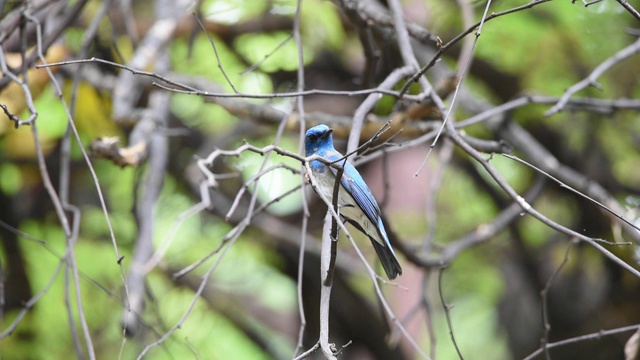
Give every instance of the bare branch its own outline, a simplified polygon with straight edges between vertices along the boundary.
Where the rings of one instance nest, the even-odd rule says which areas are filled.
[[[640,100],[630,99],[615,99],[609,100],[605,99],[585,98],[579,99],[568,99],[564,108],[576,111],[587,111],[605,115],[609,115],[618,110],[629,110],[640,111]],[[561,99],[556,97],[536,96],[524,96],[491,108],[469,118],[455,123],[455,127],[459,129],[467,127],[471,125],[485,121],[515,109],[531,104],[556,104]]]
[[[631,14],[638,20],[640,21],[640,12],[639,12],[625,0],[616,0],[621,6]]]
[[[514,160],[518,162],[526,165],[538,172],[546,176],[556,182],[562,187],[570,191],[595,204],[616,218],[634,228],[640,232],[640,228],[630,221],[621,215],[615,212],[603,204],[592,198],[586,195],[567,185],[558,179],[552,176],[546,172],[523,160],[515,156],[507,154],[501,154],[510,159]]]
[[[471,33],[484,22],[486,22],[502,16],[529,9],[543,3],[551,1],[552,0],[532,0],[530,3],[497,13],[493,13],[485,17],[480,21],[476,23],[447,43],[439,47],[436,55],[411,78],[400,91],[400,97],[404,96],[412,84],[418,81],[418,79],[432,67],[434,66],[436,62],[440,59],[443,53],[462,39]]]
[[[487,161],[478,152],[465,142],[453,128],[453,125],[449,125],[451,139],[467,153],[485,168],[489,174],[502,189],[514,200],[519,204],[523,211],[530,214],[542,223],[551,228],[570,237],[574,237],[589,244],[605,256],[632,274],[636,277],[640,278],[640,272],[624,261],[597,243],[596,239],[584,235],[563,226],[551,220],[536,210],[509,185]]]
[[[446,316],[448,329],[449,329],[449,333],[453,344],[460,360],[464,359],[458,346],[455,336],[451,320],[450,311],[453,306],[449,305],[445,300],[442,288],[442,279],[444,272],[445,268],[441,267],[439,270],[438,283],[438,290],[441,302]]]
[[[570,87],[560,99],[556,105],[555,105],[545,113],[545,116],[550,116],[562,110],[565,106],[567,102],[573,95],[589,86],[594,86],[599,88],[599,85],[596,80],[603,75],[607,71],[617,64],[634,55],[640,51],[640,36],[636,41],[618,52],[603,62],[594,69],[588,77]]]
[[[541,292],[542,307],[543,329],[543,336],[541,340],[542,348],[545,352],[547,358],[550,358],[549,351],[548,353],[549,335],[551,330],[551,326],[549,322],[548,307],[548,294],[553,282],[560,272],[565,266],[568,262],[570,258],[569,255],[574,246],[577,242],[571,241],[568,245],[563,259],[561,263],[557,266],[555,270],[548,280],[544,288]]]
[[[362,127],[365,117],[375,106],[381,98],[382,94],[370,94],[361,104],[355,112],[353,119],[353,123],[348,141],[347,149],[347,153],[353,152],[358,146],[361,136]],[[381,90],[391,89],[395,84],[405,77],[410,75],[413,71],[412,66],[407,66],[394,70],[377,88]]]
[[[385,90],[376,88],[350,91],[346,91],[315,89],[300,91],[265,94],[249,94],[243,93],[231,94],[223,92],[213,92],[198,90],[182,83],[177,82],[154,72],[138,70],[133,67],[120,64],[106,60],[93,57],[89,59],[72,60],[46,64],[36,65],[36,68],[40,68],[71,65],[71,64],[90,63],[94,62],[105,64],[128,71],[132,74],[144,76],[159,80],[161,83],[152,83],[155,85],[167,90],[179,93],[196,95],[215,98],[235,98],[258,99],[266,99],[285,98],[315,95],[350,96],[367,95],[377,93],[396,97],[400,97],[399,91]],[[411,101],[420,101],[421,97],[405,95],[402,98]],[[161,84],[165,83],[174,87],[167,87]]]
[[[236,95],[238,92],[223,67],[214,41],[212,37],[206,29],[202,23],[200,16],[194,13],[193,15],[201,29],[206,34],[209,41],[214,51],[215,56],[217,61],[218,67],[233,91]]]
[[[326,359],[332,360],[336,359],[335,354],[336,352],[335,345],[329,343],[329,318],[330,298],[332,286],[332,282],[328,276],[333,273],[330,268],[332,254],[331,249],[334,241],[331,237],[333,218],[329,210],[325,217],[324,222],[322,243],[321,264],[321,271],[322,283],[320,301],[320,334],[319,341],[320,347]]]
[[[548,344],[546,348],[550,349],[570,344],[573,344],[590,340],[598,340],[606,336],[614,335],[626,332],[635,331],[640,330],[640,325],[633,325],[629,326],[623,327],[609,330],[601,330],[597,332],[563,340]],[[541,348],[540,348],[523,359],[524,360],[532,360],[545,351]]]

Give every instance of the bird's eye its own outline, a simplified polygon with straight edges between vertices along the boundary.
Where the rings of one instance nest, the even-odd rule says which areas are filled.
[[[306,137],[311,141],[315,141],[317,139],[317,135],[313,134],[311,134]]]

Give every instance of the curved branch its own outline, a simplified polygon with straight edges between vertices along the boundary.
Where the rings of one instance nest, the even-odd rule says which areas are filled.
[[[589,86],[600,87],[596,80],[600,77],[607,71],[617,64],[639,52],[640,52],[640,36],[636,41],[618,52],[597,66],[588,77],[570,87],[555,105],[545,113],[545,116],[550,116],[562,110],[573,95]]]

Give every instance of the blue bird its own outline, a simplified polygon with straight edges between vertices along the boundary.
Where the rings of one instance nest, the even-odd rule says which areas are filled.
[[[335,164],[344,166],[344,171],[340,180],[340,185],[338,197],[339,214],[359,230],[369,237],[388,277],[392,280],[402,273],[402,269],[391,246],[381,218],[381,211],[370,190],[359,173],[349,162],[339,161]],[[335,161],[344,157],[334,149],[332,138],[332,129],[325,125],[318,125],[307,130],[305,139],[306,157],[316,154],[330,161]],[[322,194],[332,204],[334,187],[338,170],[325,164],[318,160],[312,160],[310,166],[317,183],[316,191]]]

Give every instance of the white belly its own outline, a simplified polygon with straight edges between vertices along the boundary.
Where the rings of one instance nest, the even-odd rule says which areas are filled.
[[[372,223],[363,211],[362,212],[352,196],[348,194],[344,187],[340,186],[338,196],[339,214],[359,224],[365,231],[367,235],[375,240],[379,243],[384,246],[385,244],[378,233],[377,226]],[[330,204],[333,204],[333,197],[335,178],[331,172],[327,170],[323,173],[313,173],[318,184],[317,188],[318,192],[330,202]]]

